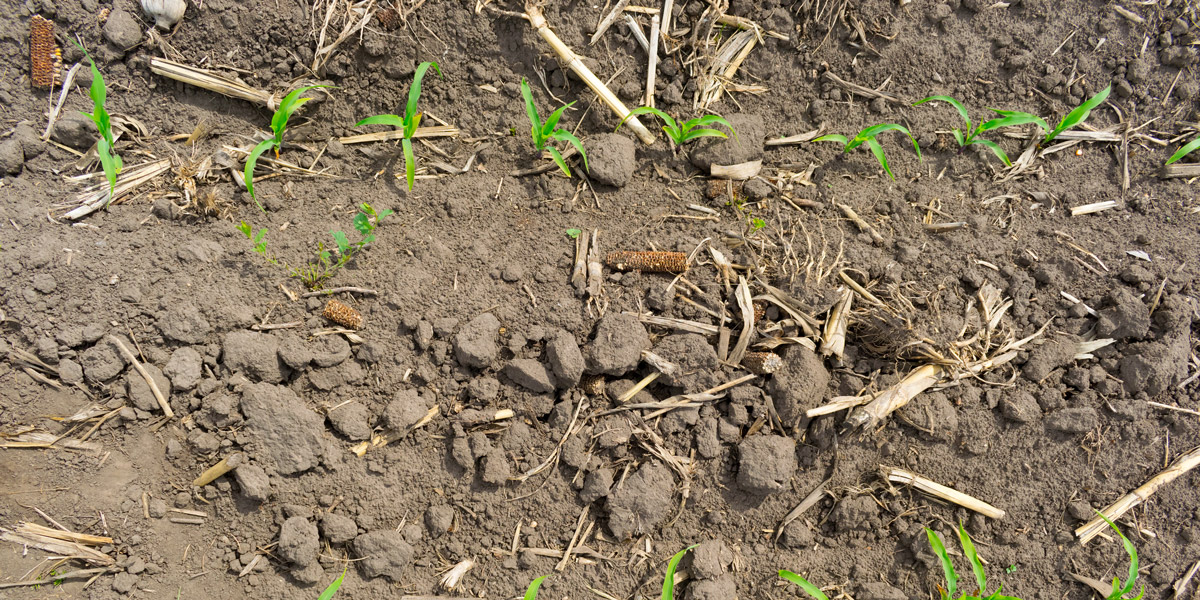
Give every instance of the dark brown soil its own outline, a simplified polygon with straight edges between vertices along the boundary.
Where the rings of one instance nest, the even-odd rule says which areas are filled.
[[[309,72],[324,12],[295,0],[193,3],[168,41],[185,62],[234,71],[253,87],[275,90],[304,77],[338,86],[295,116],[282,156],[333,177],[258,176],[263,215],[225,169],[196,184],[213,214],[185,205],[180,182],[202,160],[268,126],[268,110],[151,74],[150,19],[130,0],[33,0],[0,2],[0,167],[0,328],[0,435],[39,430],[74,440],[93,426],[56,421],[96,405],[107,418],[82,449],[0,449],[0,528],[42,521],[34,506],[75,532],[111,536],[120,574],[0,592],[2,597],[313,598],[348,565],[344,598],[397,598],[404,594],[510,598],[547,573],[542,598],[655,597],[669,556],[699,542],[679,595],[692,598],[789,598],[799,593],[775,578],[785,568],[856,600],[935,597],[943,579],[922,527],[953,539],[953,524],[964,522],[1004,593],[1028,599],[1088,598],[1071,573],[1109,581],[1129,564],[1113,535],[1080,546],[1072,530],[1200,443],[1200,418],[1148,402],[1196,411],[1200,218],[1191,179],[1159,179],[1160,168],[1177,146],[1131,136],[1128,151],[1129,188],[1124,191],[1121,143],[1086,143],[1038,160],[1022,178],[1005,181],[991,152],[957,151],[948,132],[960,119],[946,104],[909,106],[927,94],[952,94],[980,118],[988,107],[1034,112],[1052,121],[1110,83],[1114,92],[1087,122],[1101,128],[1121,123],[1161,142],[1187,132],[1198,119],[1197,20],[1191,2],[1124,3],[1142,22],[1121,15],[1115,4],[1076,0],[779,2],[728,2],[728,14],[747,17],[789,39],[764,38],[733,79],[768,91],[727,95],[710,109],[741,125],[737,142],[695,145],[691,161],[659,139],[653,147],[609,138],[618,122],[577,79],[563,71],[528,24],[457,0],[394,3],[405,19],[386,32],[378,21],[340,46],[321,73]],[[647,349],[681,367],[632,397],[633,406],[709,389],[747,374],[717,357],[718,338],[640,324],[638,311],[717,325],[709,310],[741,314],[705,250],[676,288],[670,275],[605,272],[604,297],[592,302],[571,287],[575,230],[599,230],[600,249],[691,251],[706,243],[770,284],[784,290],[821,322],[840,294],[842,268],[889,305],[885,310],[856,297],[844,361],[824,358],[794,344],[781,348],[784,367],[687,408],[615,410],[619,394],[656,370],[641,358]],[[82,59],[68,37],[91,47],[108,84],[108,109],[145,127],[117,144],[127,166],[171,158],[173,171],[80,223],[63,223],[59,206],[75,198],[78,155],[96,136],[74,113],[91,108],[86,87],[72,91],[52,143],[43,143],[48,94],[30,90],[28,28],[34,14],[53,20],[66,67]],[[925,392],[873,430],[844,431],[845,411],[809,420],[803,412],[836,397],[887,388],[919,364],[914,348],[948,349],[971,324],[977,292],[994,287],[1013,303],[1001,326],[1019,339],[1049,326],[1008,365]],[[255,253],[235,224],[267,227],[270,252],[301,265],[334,229],[348,232],[360,202],[394,210],[370,245],[325,284],[376,290],[337,295],[366,318],[358,338],[322,334],[324,298],[288,299],[304,287]],[[1163,598],[1200,556],[1200,476],[1193,471],[1161,489],[1121,522],[1138,549],[1146,598]],[[427,76],[420,107],[462,133],[416,145],[419,164],[472,165],[468,173],[422,178],[407,192],[398,145],[337,143],[366,115],[401,111],[414,68],[436,59],[445,77]],[[632,106],[645,84],[645,54],[621,24],[589,48],[588,39],[606,6],[558,1],[545,9],[550,25]],[[596,162],[592,186],[554,173],[513,178],[509,172],[539,166],[517,85],[530,80],[543,115],[555,97],[577,105],[564,117]],[[880,121],[906,124],[922,144],[922,160],[898,133],[881,136],[897,180],[887,179],[867,151],[843,154],[832,143],[759,147],[759,141],[817,129],[848,135]],[[989,519],[887,484],[878,475],[885,466],[909,469],[1004,509],[1004,518]],[[691,68],[672,54],[658,71],[658,104],[673,115],[694,116]],[[762,155],[762,178],[726,189],[691,164]],[[45,572],[44,552],[7,542],[0,546],[0,586]],[[169,395],[176,418],[166,422],[149,388],[107,337],[123,339]],[[206,467],[240,451],[247,462],[203,489],[191,483]],[[371,437],[410,429],[435,406],[438,414],[403,438],[358,456],[351,449]],[[826,478],[826,496],[781,532],[774,531],[788,512]],[[453,595],[437,587],[443,571],[467,558],[477,562]],[[676,0],[675,28],[692,28],[709,3]],[[852,95],[825,73],[893,95],[898,103]],[[1089,358],[1075,359],[1075,343],[1093,336],[1117,340]],[[49,364],[49,382],[31,377],[19,351]],[[1072,218],[1070,208],[1107,199],[1117,208]],[[770,307],[756,342],[789,316]],[[836,205],[847,204],[878,233],[862,232]],[[202,525],[175,522],[175,508],[205,513]],[[203,121],[214,129],[191,148],[182,139]],[[1025,142],[990,133],[1015,158]],[[558,553],[572,543],[583,549],[557,571]],[[924,225],[950,221],[966,227],[936,234]],[[291,323],[296,327],[257,332],[255,325]]]

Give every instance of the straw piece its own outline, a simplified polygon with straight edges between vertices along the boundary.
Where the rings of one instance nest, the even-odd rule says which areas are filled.
[[[710,174],[713,178],[738,181],[744,181],[756,176],[761,171],[762,165],[762,159],[730,165],[711,164],[710,169]]]
[[[344,145],[361,143],[385,141],[403,139],[403,129],[377,132],[340,137],[338,141]],[[420,127],[415,131],[412,139],[443,137],[456,137],[461,133],[457,127],[437,125],[439,126]]]
[[[68,205],[56,207],[71,209],[60,217],[67,220],[77,220],[105,207],[118,199],[170,169],[171,161],[167,159],[162,159],[124,169],[117,179],[110,203],[109,198],[109,186],[107,181],[88,188],[76,196],[76,201]]]
[[[1145,501],[1160,488],[1200,465],[1200,445],[1181,456],[1166,469],[1159,473],[1131,492],[1123,496],[1101,511],[1109,520],[1115,521],[1121,517],[1127,512]],[[1098,535],[1109,525],[1098,515],[1074,531],[1081,544],[1085,544]]]
[[[151,72],[156,74],[228,96],[264,105],[274,110],[279,100],[276,96],[266,91],[252,88],[240,81],[215,71],[198,68],[162,58],[151,58]]]
[[[884,471],[886,479],[891,482],[904,484],[912,487],[923,493],[937,497],[976,512],[990,518],[998,519],[1004,517],[1006,512],[980,500],[916,474],[901,469],[889,468]]]
[[[1077,216],[1096,213],[1118,207],[1117,201],[1110,200],[1100,202],[1092,203],[1071,208],[1070,210],[1072,216]]]
[[[153,379],[131,351],[120,339],[112,335],[107,335],[107,340],[116,347],[120,352],[132,365],[145,380],[163,412],[168,419],[173,419],[174,415],[173,411],[169,403]]]
[[[902,380],[879,395],[866,405],[856,409],[847,417],[845,423],[848,428],[872,427],[893,412],[907,404],[910,400],[939,382],[945,374],[945,369],[939,365],[927,364],[913,370]]]
[[[739,276],[739,283],[734,292],[737,303],[742,315],[742,329],[735,346],[728,356],[729,363],[737,364],[741,363],[750,341],[754,334],[754,314],[753,301],[747,281],[743,276]]]
[[[245,462],[245,454],[238,452],[223,458],[218,463],[207,469],[198,477],[194,480],[192,485],[196,487],[202,487],[235,469]]]
[[[605,16],[598,26],[595,32],[589,40],[589,45],[594,45],[607,30],[623,12],[626,6],[629,4],[630,0],[619,0],[608,15]]]

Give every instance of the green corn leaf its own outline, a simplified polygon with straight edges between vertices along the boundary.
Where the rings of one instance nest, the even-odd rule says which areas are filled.
[[[723,125],[737,138],[737,132],[730,123],[725,119],[717,115],[707,115],[702,117],[688,121],[684,126],[685,130],[689,130],[693,128],[707,126],[715,123]]]
[[[835,142],[844,145],[848,144],[849,142],[846,136],[838,134],[828,134],[813,139],[814,142]]]
[[[957,582],[959,578],[955,572],[951,561],[941,540],[935,532],[929,528],[925,528],[930,545],[932,550],[939,560],[943,568],[947,584],[947,589],[943,597],[948,597],[953,598],[957,591]]]
[[[344,255],[350,252],[351,245],[345,233],[341,231],[331,230],[330,233],[336,244],[340,253]]]
[[[1114,577],[1113,589],[1112,593],[1108,596],[1108,600],[1115,600],[1120,599],[1133,590],[1138,575],[1139,563],[1136,549],[1132,543],[1108,517],[1099,511],[1095,512],[1117,533],[1121,540],[1124,549],[1130,558],[1130,568],[1128,574],[1128,578],[1122,587],[1119,583],[1119,579]],[[1142,590],[1136,598],[1141,598],[1144,594],[1145,590],[1144,585]]]
[[[402,141],[402,147],[405,164],[406,179],[409,191],[412,191],[415,177],[415,157],[413,152],[411,139],[405,137]]]
[[[662,588],[661,600],[673,600],[674,596],[674,575],[679,563],[687,552],[698,546],[693,544],[674,555],[670,560],[667,567]]]
[[[571,174],[565,159],[557,149],[551,146],[547,149],[553,160],[567,177],[571,177]]]
[[[1179,148],[1169,159],[1166,163],[1168,165],[1178,161],[1193,151],[1200,147],[1200,137],[1199,137]]]
[[[974,545],[964,527],[960,523],[957,529],[959,539],[966,557],[971,565],[978,587],[980,596],[986,593],[986,575],[982,564],[978,556]]]
[[[299,88],[288,93],[280,103],[272,118],[271,125],[273,131],[278,145],[282,143],[282,138],[288,122],[292,114],[312,98],[305,97],[301,97],[302,94],[312,89],[334,87],[327,85],[312,85]]]
[[[543,132],[544,136],[548,137],[557,129],[557,125],[566,109],[571,107],[576,102],[572,102],[558,108],[551,114],[543,125]]]
[[[396,115],[384,114],[382,115],[377,115],[365,118],[356,123],[354,127],[359,127],[365,125],[371,125],[375,124],[392,126],[398,128],[403,128],[404,124],[403,119]]]
[[[875,138],[869,138],[865,141],[868,147],[892,180],[896,180],[886,159],[884,152],[881,146]]]
[[[1011,166],[1011,163],[1006,154],[1000,146],[989,140],[978,139],[972,141],[971,144],[977,144],[982,145],[992,150],[995,155],[1002,160],[1003,163],[1007,166]]]
[[[1057,127],[1047,135],[1042,144],[1048,143],[1065,130],[1072,128],[1086,120],[1092,110],[1097,107],[1106,100],[1112,90],[1110,85],[1087,100],[1079,106],[1074,109],[1064,117]]]
[[[544,132],[542,128],[540,116],[536,108],[528,82],[522,77],[521,84],[521,92],[524,99],[527,114],[532,125],[531,134],[536,147],[540,150],[544,148],[545,143],[544,138]]]
[[[410,137],[416,128],[416,124],[413,120],[417,113],[417,105],[421,91],[421,87],[422,81],[428,69],[432,66],[441,78],[442,74],[436,62],[430,61],[426,61],[421,63],[415,71],[413,83],[410,88],[404,117],[405,123],[406,137]]]
[[[1043,131],[1050,131],[1049,125],[1041,118],[1033,114],[1017,111],[1008,111],[996,109],[990,109],[1001,115],[1001,118],[991,120],[984,123],[980,126],[977,133],[981,133],[992,130],[1004,127],[1017,126],[1035,122]]]
[[[781,578],[797,585],[805,592],[816,600],[828,600],[828,597],[816,586],[812,584],[799,575],[787,570],[780,570],[778,573]]]
[[[254,191],[252,182],[255,165],[260,155],[268,149],[275,146],[275,141],[273,138],[259,142],[247,157],[244,170],[244,179],[248,192],[260,210],[265,213],[265,209],[257,199]]]
[[[541,585],[548,576],[541,576],[530,583],[522,600],[535,600]]]
[[[646,114],[651,114],[660,118],[665,124],[662,129],[677,146],[683,142],[682,135],[683,133],[674,119],[664,112],[658,109],[651,107],[642,106],[632,109],[629,113],[618,125],[616,129],[618,131],[625,121],[636,116]]]
[[[948,103],[954,107],[966,123],[966,127],[968,131],[971,129],[972,125],[968,115],[968,111],[965,106],[952,97],[936,95],[927,97],[913,104],[913,106],[917,106],[926,102],[933,101],[938,101]]]
[[[342,584],[346,573],[346,569],[344,569],[341,575],[330,584],[319,596],[318,600],[331,600]]]
[[[363,236],[368,235],[374,228],[367,214],[363,213],[357,213],[353,220],[353,225],[358,232]]]
[[[97,155],[101,164],[106,177],[110,185],[109,195],[105,203],[106,208],[113,199],[115,191],[115,183],[120,164],[120,159],[112,151],[108,141],[102,137],[97,142]]]
[[[702,137],[713,137],[728,138],[727,134],[719,130],[713,129],[693,129],[686,131],[683,135],[683,141],[686,141]]]
[[[585,170],[590,171],[587,161],[587,157],[582,144],[578,138],[569,132],[564,130],[556,130],[550,135],[555,139],[561,141],[565,141],[573,145],[580,154],[583,160]]]
[[[957,142],[960,147],[966,145],[963,133],[959,129],[955,128],[952,131],[952,133]]]

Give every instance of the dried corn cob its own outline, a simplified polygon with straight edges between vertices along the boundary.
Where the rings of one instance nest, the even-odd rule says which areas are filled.
[[[602,396],[605,392],[605,378],[601,375],[588,375],[583,377],[580,383],[580,388],[586,395],[596,397]]]
[[[30,49],[31,71],[31,86],[36,89],[47,89],[58,83],[61,75],[61,52],[54,39],[53,28],[53,22],[35,14],[30,23]]]
[[[759,300],[753,302],[753,315],[754,323],[757,324],[765,319],[767,306],[765,301]]]
[[[741,361],[741,365],[751,372],[757,375],[766,375],[771,374],[779,370],[783,365],[783,359],[778,355],[771,352],[747,352]]]
[[[633,270],[649,272],[681,273],[687,271],[687,254],[680,252],[630,251],[618,251],[608,253],[605,258],[605,264],[610,268],[618,270]]]
[[[359,329],[363,326],[364,320],[361,314],[353,308],[335,299],[330,299],[327,303],[322,313],[323,317],[335,323],[351,329]]]

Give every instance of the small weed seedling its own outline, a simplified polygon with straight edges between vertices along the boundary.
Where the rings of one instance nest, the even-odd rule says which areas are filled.
[[[943,568],[947,584],[946,589],[938,588],[941,600],[1020,600],[1000,593],[1002,586],[990,595],[986,595],[986,577],[984,569],[973,544],[964,527],[960,524],[957,528],[957,532],[964,554],[970,563],[978,588],[978,595],[969,595],[964,592],[961,596],[956,597],[958,577],[944,545],[936,533],[929,528],[925,529],[931,548],[939,560]]]
[[[345,567],[342,574],[326,587],[317,600],[331,600],[342,584],[346,573]]]
[[[263,256],[268,263],[284,269],[290,277],[298,278],[310,289],[317,289],[323,281],[330,278],[351,259],[354,255],[376,239],[374,231],[382,220],[394,212],[390,210],[377,211],[367,203],[362,203],[353,223],[362,238],[357,242],[351,243],[344,232],[336,230],[330,231],[338,250],[338,258],[334,260],[330,251],[320,242],[315,252],[315,261],[310,261],[300,268],[293,267],[289,264],[276,258],[273,253],[268,253],[266,236],[267,229],[263,228],[256,231],[243,220],[237,228],[252,242],[254,251]]]
[[[326,85],[313,85],[296,89],[286,95],[275,112],[271,121],[272,137],[258,143],[247,157],[244,169],[244,178],[247,190],[261,211],[265,213],[265,209],[257,199],[253,187],[253,175],[255,166],[258,159],[266,150],[273,148],[277,157],[283,142],[283,138],[289,120],[292,114],[311,98],[299,96],[312,89],[317,88],[333,87]]]
[[[828,134],[814,139],[813,141],[830,141],[843,144],[843,152],[848,152],[864,144],[871,150],[877,160],[891,178],[895,178],[889,166],[882,148],[876,138],[880,134],[887,131],[900,131],[911,139],[919,160],[921,156],[919,145],[908,129],[898,124],[889,123],[876,125],[862,130],[851,139],[839,134]]]
[[[1054,129],[1049,132],[1040,145],[1044,146],[1049,143],[1064,131],[1075,127],[1083,123],[1088,117],[1091,111],[1105,101],[1109,95],[1111,90],[1111,85],[1110,85],[1087,100],[1067,114]]]
[[[698,544],[694,544],[676,553],[669,561],[664,578],[661,596],[661,600],[674,600],[674,576],[680,562],[687,552],[695,548]]]
[[[1000,128],[1031,123],[1039,123],[1046,130],[1050,129],[1042,119],[1032,114],[1013,111],[1004,111],[992,110],[1000,114],[1000,118],[985,121],[981,121],[973,126],[966,107],[954,98],[946,96],[930,96],[913,104],[913,107],[931,101],[938,101],[947,103],[953,106],[964,120],[966,124],[965,131],[954,128],[952,132],[961,150],[967,146],[974,144],[982,145],[990,149],[1007,166],[1011,166],[1011,162],[1006,154],[996,143],[989,140],[979,138],[980,134]]]
[[[828,597],[816,586],[797,574],[787,570],[780,570],[778,573],[781,578],[787,581],[795,584],[800,587],[803,591],[816,600],[828,600]]]
[[[705,127],[715,123],[724,125],[736,136],[736,132],[730,123],[720,116],[714,115],[708,115],[689,120],[681,124],[664,112],[655,108],[642,106],[634,109],[617,125],[617,130],[630,118],[644,114],[652,114],[659,117],[664,123],[663,130],[672,142],[674,148],[678,148],[690,140],[702,137],[715,137],[728,138],[725,133],[719,130]]]
[[[548,141],[553,140],[564,141],[573,145],[579,151],[587,170],[587,157],[581,142],[571,133],[565,130],[557,128],[557,124],[565,110],[572,106],[574,102],[569,103],[556,109],[543,123],[533,101],[531,89],[527,81],[522,77],[521,89],[527,112],[532,125],[531,134],[534,144],[539,151],[548,151],[555,162],[568,178],[572,175],[560,151],[552,146],[547,147]]]
[[[1118,577],[1113,577],[1112,591],[1107,595],[1106,600],[1124,600],[1127,594],[1132,592],[1138,575],[1139,563],[1135,547],[1129,539],[1125,537],[1116,525],[1102,513],[1096,511],[1101,517],[1117,534],[1120,538],[1124,549],[1130,558],[1130,567],[1127,581],[1122,585]],[[1145,590],[1144,585],[1142,589],[1132,600],[1139,600],[1143,597]]]
[[[541,585],[549,577],[548,576],[541,576],[530,583],[523,597],[523,600],[536,600],[536,597]]]
[[[372,124],[388,125],[402,129],[402,147],[405,163],[406,179],[409,192],[413,189],[415,174],[415,158],[412,146],[412,140],[418,128],[422,114],[416,111],[421,89],[422,81],[428,69],[432,66],[440,77],[442,73],[436,62],[428,61],[420,64],[415,71],[413,83],[410,87],[407,102],[403,116],[388,114],[378,115],[366,118],[356,123],[356,127]]]
[[[1178,161],[1198,148],[1200,148],[1200,136],[1179,148],[1168,160],[1166,166]]]
[[[96,125],[101,137],[97,142],[97,155],[110,186],[109,195],[105,203],[106,207],[112,201],[115,190],[116,179],[123,167],[122,159],[115,151],[115,143],[112,131],[111,118],[105,107],[106,101],[106,88],[104,80],[95,62],[85,48],[77,42],[73,41],[78,48],[82,51],[89,62],[92,76],[92,81],[89,94],[93,102],[93,112],[83,114],[91,119]]]

